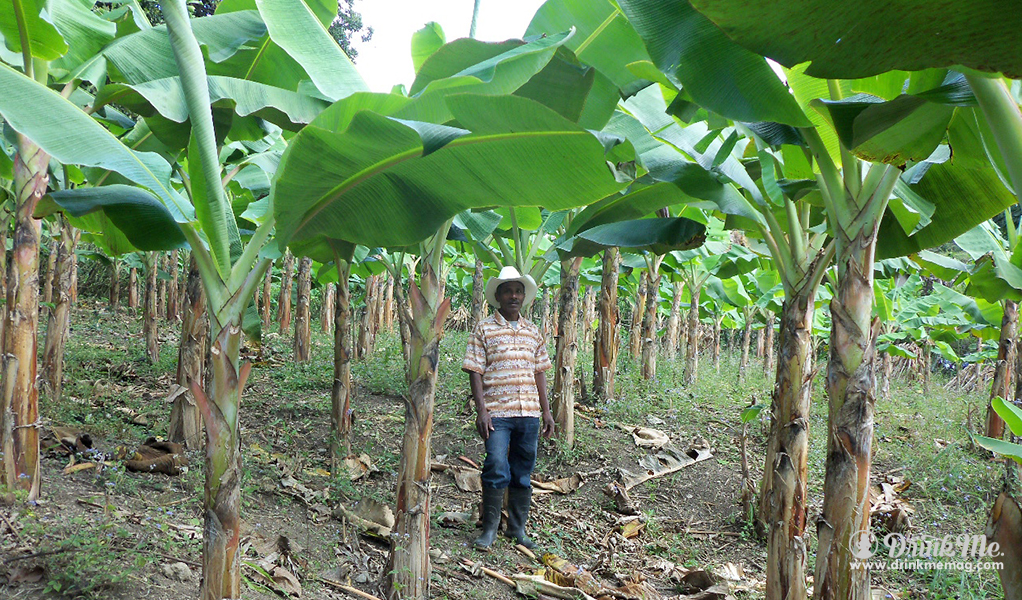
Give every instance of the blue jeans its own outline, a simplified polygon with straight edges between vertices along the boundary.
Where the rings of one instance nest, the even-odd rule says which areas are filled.
[[[483,467],[481,478],[484,487],[499,489],[510,487],[523,488],[531,488],[531,474],[535,465],[539,432],[539,417],[494,417],[492,421],[493,430],[485,441],[486,456]]]

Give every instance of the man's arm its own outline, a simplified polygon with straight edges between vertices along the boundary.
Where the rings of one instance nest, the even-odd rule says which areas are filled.
[[[482,375],[476,372],[469,372],[471,390],[477,415],[476,420],[476,426],[479,434],[484,441],[488,439],[489,432],[494,430],[489,412],[485,405],[483,397]]]
[[[535,372],[535,379],[539,397],[539,401],[542,411],[542,428],[541,433],[543,437],[548,439],[552,437],[555,431],[555,423],[550,410],[547,395],[547,387],[545,371]]]

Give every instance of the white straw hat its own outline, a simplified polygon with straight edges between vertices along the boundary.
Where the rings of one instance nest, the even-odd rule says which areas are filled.
[[[513,266],[503,267],[497,276],[489,279],[486,284],[485,289],[486,298],[488,302],[492,307],[497,308],[500,306],[496,299],[495,295],[497,289],[502,283],[516,281],[522,283],[525,289],[525,298],[521,305],[526,306],[535,299],[537,292],[537,285],[533,278],[529,275],[523,275]]]

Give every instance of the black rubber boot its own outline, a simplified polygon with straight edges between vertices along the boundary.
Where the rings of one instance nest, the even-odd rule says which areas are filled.
[[[492,488],[483,487],[482,491],[483,497],[483,505],[481,517],[482,521],[482,534],[473,541],[473,546],[478,549],[485,550],[489,549],[496,537],[498,527],[500,523],[502,505],[505,490]]]
[[[508,515],[506,536],[515,540],[515,542],[529,549],[533,549],[537,546],[526,534],[525,529],[528,519],[531,503],[532,489],[509,487],[508,492]]]

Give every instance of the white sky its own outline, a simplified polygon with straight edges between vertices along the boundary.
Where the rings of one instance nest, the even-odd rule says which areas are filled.
[[[362,14],[364,23],[374,28],[374,34],[370,42],[364,43],[356,37],[354,45],[359,52],[355,65],[373,92],[389,92],[393,85],[400,83],[410,86],[414,78],[410,52],[411,35],[430,21],[437,21],[444,30],[448,42],[468,36],[474,0],[358,0],[353,7]],[[485,41],[501,41],[522,36],[542,0],[482,0],[477,23],[476,38]]]

